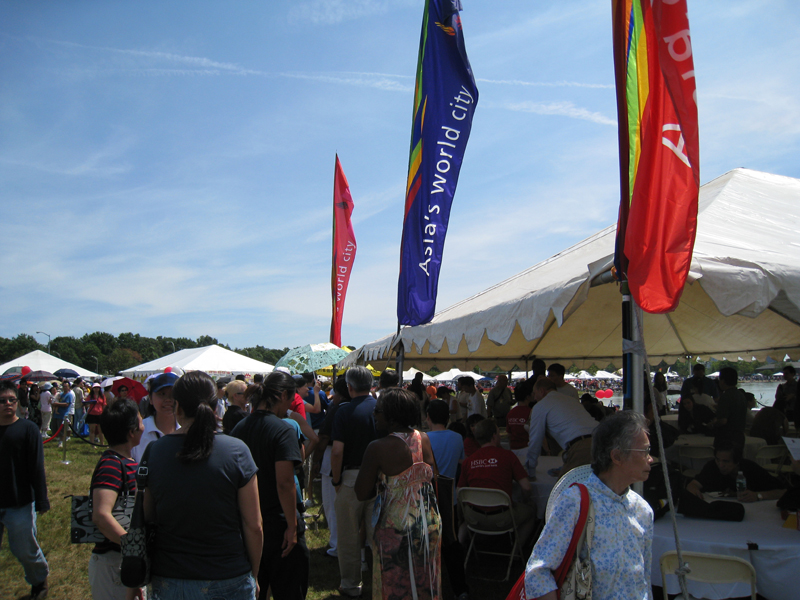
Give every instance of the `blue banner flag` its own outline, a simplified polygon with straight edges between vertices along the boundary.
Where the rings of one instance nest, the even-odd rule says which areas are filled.
[[[459,12],[461,8],[460,0],[426,0],[415,84],[413,120],[402,240],[397,312],[399,325],[416,325],[428,322],[434,317],[439,275],[450,211],[478,97],[478,91],[466,53]]]

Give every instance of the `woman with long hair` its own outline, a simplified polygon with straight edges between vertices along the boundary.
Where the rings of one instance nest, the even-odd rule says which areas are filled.
[[[263,535],[259,505],[257,469],[247,446],[239,440],[225,435],[216,435],[216,417],[209,404],[216,396],[216,387],[212,378],[204,372],[194,371],[181,376],[172,389],[176,417],[181,428],[149,444],[140,462],[149,469],[144,505],[146,521],[157,524],[157,535],[152,564],[152,600],[204,599],[255,600]]]
[[[374,530],[373,549],[373,599],[414,598],[435,600],[441,597],[441,522],[432,481],[435,474],[435,460],[428,436],[412,428],[417,419],[417,399],[412,391],[393,388],[385,391],[377,401],[374,412],[376,430],[389,434],[370,443],[366,450],[354,489],[359,501],[365,501],[378,494],[373,521],[377,518]]]
[[[296,384],[291,375],[273,370],[262,383],[251,385],[246,392],[246,397],[252,408],[252,413],[234,427],[230,435],[246,443],[250,450],[260,473],[258,484],[261,517],[264,524],[264,535],[259,574],[260,600],[265,599],[269,588],[275,600],[303,600],[308,590],[309,555],[304,536],[304,524],[298,513],[295,480],[295,467],[303,462],[295,430],[282,420],[295,398]]]
[[[90,427],[90,437],[92,441],[96,443],[105,444],[103,432],[101,426],[101,416],[107,404],[103,390],[99,383],[93,383],[89,396],[84,401],[86,413],[85,422]],[[140,435],[137,444],[139,443]]]

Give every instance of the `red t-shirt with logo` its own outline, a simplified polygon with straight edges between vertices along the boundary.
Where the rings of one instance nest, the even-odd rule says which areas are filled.
[[[528,477],[526,472],[516,455],[509,450],[493,446],[486,446],[479,449],[463,462],[458,487],[472,487],[498,489],[506,492],[511,498],[513,481],[518,481]]]
[[[508,435],[511,450],[524,448],[528,446],[529,438],[528,431],[525,430],[524,426],[527,422],[531,409],[527,404],[523,404],[514,407],[508,413],[506,417],[506,428]]]

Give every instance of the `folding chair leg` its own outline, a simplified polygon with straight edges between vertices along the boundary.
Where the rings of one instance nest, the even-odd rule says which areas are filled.
[[[474,544],[476,534],[471,531],[469,531],[470,538],[470,542],[464,563],[464,567],[465,571],[466,571],[470,555],[472,551]]]

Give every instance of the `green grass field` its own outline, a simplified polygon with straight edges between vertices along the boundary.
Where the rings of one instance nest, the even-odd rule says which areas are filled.
[[[50,600],[87,599],[91,597],[88,582],[88,564],[92,546],[88,544],[72,544],[69,539],[70,525],[70,498],[71,494],[83,495],[88,493],[91,475],[101,451],[75,438],[67,442],[67,464],[62,464],[63,450],[57,448],[56,440],[45,444],[45,462],[51,510],[38,519],[38,538],[50,566]],[[339,583],[338,562],[325,553],[329,536],[327,528],[321,527],[317,530],[310,529],[307,533],[307,541],[311,554],[309,600],[317,600],[340,597],[336,590]],[[30,589],[24,580],[22,568],[9,551],[6,542],[0,550],[0,600],[20,600],[26,597]],[[514,582],[493,582],[469,577],[471,598],[504,600]],[[505,570],[504,565],[481,566],[484,576],[502,577]],[[443,576],[443,597],[452,599],[446,574]],[[364,599],[371,595],[369,573],[365,573]],[[523,567],[517,562],[512,570],[512,580],[517,579]],[[470,573],[474,573],[478,561],[472,559]],[[307,512],[317,514],[320,507],[313,507]],[[324,517],[318,520],[324,524]]]

